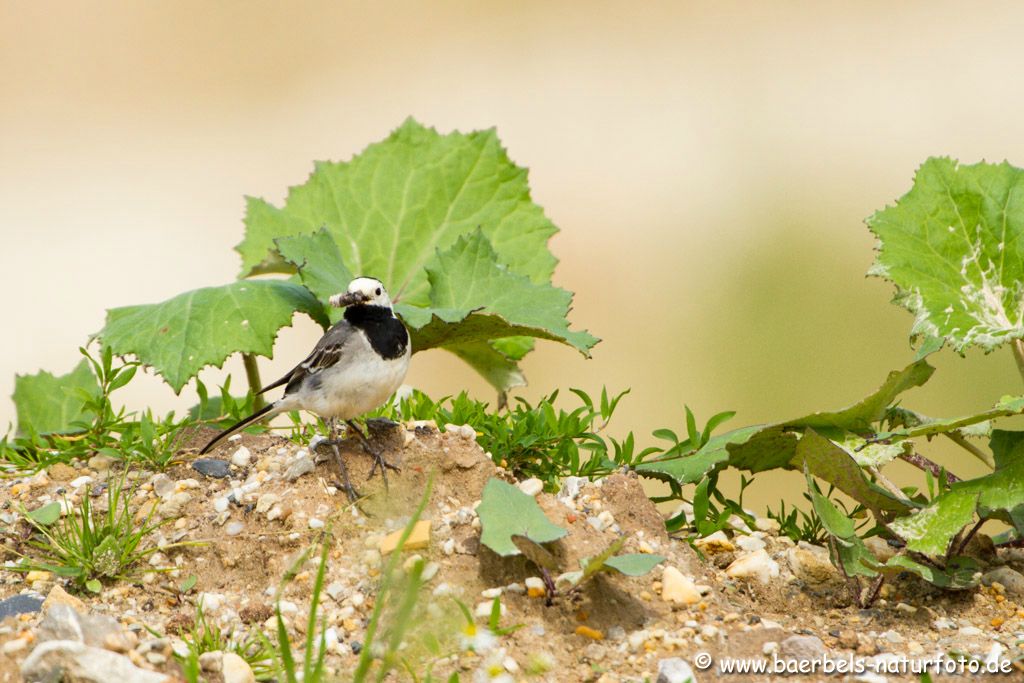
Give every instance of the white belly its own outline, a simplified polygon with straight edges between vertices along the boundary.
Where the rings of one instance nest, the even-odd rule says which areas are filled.
[[[318,390],[303,392],[301,408],[313,412],[324,418],[336,418],[347,420],[358,417],[383,405],[403,382],[407,372],[411,353],[408,348],[403,356],[387,361],[367,348],[351,356],[338,366],[320,372],[321,385]]]

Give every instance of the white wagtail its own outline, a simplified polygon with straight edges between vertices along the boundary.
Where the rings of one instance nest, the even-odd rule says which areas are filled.
[[[379,466],[386,485],[386,468],[398,469],[384,460],[379,450],[373,448],[353,419],[379,407],[399,388],[407,373],[411,352],[409,336],[404,324],[395,316],[390,299],[382,283],[375,278],[358,277],[350,283],[345,293],[334,295],[330,300],[331,305],[345,308],[344,318],[326,332],[306,359],[278,380],[262,388],[259,394],[285,384],[285,395],[215,436],[199,453],[207,453],[220,441],[253,423],[287,411],[304,410],[312,412],[329,421],[332,437],[315,445],[331,445],[349,497],[357,495],[348,478],[347,469],[339,453],[336,427],[338,419],[346,423],[375,461],[370,473],[371,478]]]

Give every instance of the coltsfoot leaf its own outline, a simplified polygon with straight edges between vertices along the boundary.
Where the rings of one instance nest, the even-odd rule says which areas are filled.
[[[83,360],[69,373],[58,377],[44,370],[34,375],[16,375],[13,398],[18,415],[18,432],[24,434],[31,432],[42,435],[56,433],[70,433],[83,431],[73,423],[87,419],[83,391],[91,395],[98,395],[100,388],[87,360]]]
[[[493,129],[465,134],[455,132],[445,135],[409,119],[386,139],[369,147],[346,163],[319,162],[305,184],[291,188],[283,207],[278,208],[260,199],[248,199],[245,239],[236,247],[242,257],[242,276],[268,271],[291,272],[292,266],[282,261],[273,240],[278,238],[312,233],[324,227],[338,245],[344,265],[354,274],[381,278],[395,297],[419,305],[427,304],[429,287],[424,267],[438,249],[446,250],[460,237],[481,227],[499,255],[501,263],[537,283],[549,282],[556,261],[547,248],[547,240],[558,230],[531,199],[526,170],[512,163]]]
[[[995,471],[985,476],[953,483],[949,490],[936,497],[929,506],[914,514],[897,519],[890,525],[890,529],[906,541],[908,549],[934,556],[946,554],[950,542],[958,532],[973,521],[977,515],[983,518],[997,517],[1011,523],[1020,531],[1024,528],[1024,431],[993,430],[990,445],[995,461]]]
[[[495,478],[491,478],[484,487],[477,511],[481,524],[481,542],[496,553],[503,556],[517,555],[521,552],[513,541],[513,536],[522,536],[538,544],[554,541],[566,535],[567,531],[551,522],[545,515],[534,498],[524,493],[514,486]]]
[[[189,291],[161,303],[108,309],[106,323],[99,335],[116,354],[135,356],[143,363],[152,367],[177,392],[204,367],[210,365],[221,366],[229,355],[239,352],[271,356],[275,338],[280,328],[289,325],[295,312],[304,312],[323,326],[328,324],[322,305],[304,286],[281,280],[249,280]]]
[[[405,305],[398,310],[413,329],[413,347],[420,350],[467,342],[484,341],[519,335],[553,340],[569,344],[586,355],[598,340],[587,332],[570,330],[566,317],[570,309],[572,293],[548,284],[538,284],[500,264],[496,252],[482,231],[478,230],[469,235],[458,238],[449,250],[437,253],[437,260],[426,268],[430,287],[429,305],[424,307]]]
[[[1007,163],[963,165],[949,158],[929,158],[917,171],[912,189],[893,205],[873,214],[866,222],[878,239],[878,256],[869,273],[890,280],[898,287],[894,300],[916,316],[910,337],[945,338],[958,353],[973,345],[989,351],[1012,339],[1024,339],[1024,211],[1024,171]]]

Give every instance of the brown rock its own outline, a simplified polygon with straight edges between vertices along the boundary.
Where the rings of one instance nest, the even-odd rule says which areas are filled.
[[[170,617],[166,624],[165,630],[168,635],[181,635],[187,633],[193,629],[194,625],[194,618],[191,614],[185,613],[177,613]]]
[[[55,463],[49,467],[47,471],[48,475],[52,480],[60,482],[70,481],[78,476],[77,470],[64,463]]]
[[[838,635],[837,641],[840,646],[844,648],[854,650],[859,647],[860,643],[857,632],[851,630],[843,630]]]
[[[246,624],[258,623],[262,623],[274,615],[274,610],[268,605],[259,604],[257,605],[248,605],[242,608],[239,612],[239,616],[242,622]]]
[[[857,648],[856,653],[861,656],[873,656],[878,654],[878,648],[876,643],[872,639],[865,637],[860,640],[860,644]]]
[[[49,592],[41,607],[41,611],[45,612],[55,605],[60,604],[67,605],[80,614],[88,614],[88,608],[83,601],[69,594],[59,585],[55,585]]]

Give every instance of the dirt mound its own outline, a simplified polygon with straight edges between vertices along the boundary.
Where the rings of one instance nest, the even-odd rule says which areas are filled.
[[[516,680],[530,674],[540,680],[638,680],[656,677],[660,664],[706,652],[716,657],[760,657],[792,646],[791,636],[805,637],[800,646],[877,657],[899,653],[924,655],[954,647],[986,657],[995,646],[1014,649],[1024,610],[1017,605],[1018,557],[998,553],[988,560],[1001,579],[983,590],[959,594],[939,593],[906,576],[887,587],[875,609],[856,610],[823,548],[799,547],[776,533],[767,519],[754,531],[739,521],[728,533],[697,542],[707,561],[702,561],[687,542],[667,536],[663,520],[633,474],[619,473],[597,482],[568,478],[558,494],[537,493],[537,501],[551,521],[569,532],[550,547],[561,572],[579,569],[581,560],[598,554],[620,537],[625,539],[622,553],[656,553],[667,558],[655,571],[639,578],[607,573],[550,601],[527,589],[543,572],[523,556],[502,559],[479,543],[480,525],[475,509],[487,480],[494,476],[516,483],[480,449],[468,428],[440,432],[429,424],[396,425],[371,423],[373,441],[401,472],[390,472],[388,490],[379,476],[367,481],[372,461],[355,442],[342,448],[351,477],[364,498],[352,505],[341,488],[334,461],[274,435],[241,435],[210,454],[228,476],[208,477],[193,468],[197,450],[213,433],[193,433],[178,465],[164,473],[134,472],[128,476],[137,487],[131,502],[139,519],[152,512],[169,520],[150,539],[162,547],[151,563],[168,571],[142,574],[136,582],[107,582],[100,594],[78,594],[87,613],[115,618],[123,632],[115,649],[139,669],[179,674],[170,650],[184,646],[179,635],[192,625],[200,599],[209,620],[229,633],[258,628],[273,637],[272,605],[282,578],[294,567],[294,579],[283,589],[281,608],[294,642],[302,643],[316,562],[292,566],[325,530],[333,537],[320,614],[328,630],[328,667],[343,677],[354,668],[380,586],[384,560],[380,548],[387,535],[404,528],[430,482],[433,490],[422,518],[430,522],[430,544],[414,552],[426,559],[430,578],[420,600],[430,617],[412,628],[432,631],[451,648],[438,656],[410,649],[406,654],[441,677],[457,671],[467,680],[497,670]],[[72,506],[95,491],[106,475],[81,463],[0,483],[0,510],[6,562],[25,551],[26,526],[15,521],[22,505],[29,509],[65,497]],[[19,667],[46,636],[37,606],[0,622],[0,681],[20,680]],[[47,595],[65,581],[47,572],[28,574],[0,569],[0,607],[34,603],[23,595]],[[485,624],[494,596],[500,596],[503,624],[521,627],[468,651],[463,619],[451,598],[457,598]],[[183,595],[179,586],[194,574],[195,587]],[[730,680],[769,680],[751,675]]]

